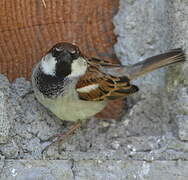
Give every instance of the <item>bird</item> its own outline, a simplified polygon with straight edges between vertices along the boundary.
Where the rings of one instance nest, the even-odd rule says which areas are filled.
[[[102,111],[109,101],[124,98],[139,91],[139,88],[131,82],[133,80],[145,74],[165,66],[185,61],[185,52],[180,48],[174,49],[162,54],[157,55],[146,59],[135,64],[126,66],[118,64],[114,64],[102,59],[87,56],[82,53],[78,46],[67,42],[61,42],[54,45],[41,59],[35,66],[32,73],[32,84],[35,95],[38,101],[60,119],[63,120],[73,122],[73,124],[66,133],[59,138],[62,140],[74,132],[87,119]]]

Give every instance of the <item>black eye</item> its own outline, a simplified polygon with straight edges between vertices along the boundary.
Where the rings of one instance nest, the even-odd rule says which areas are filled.
[[[79,50],[75,49],[75,50],[70,51],[70,54],[73,59],[75,59],[79,58],[80,54]]]
[[[57,57],[61,54],[62,50],[62,49],[55,47],[52,49],[52,55],[53,57]]]

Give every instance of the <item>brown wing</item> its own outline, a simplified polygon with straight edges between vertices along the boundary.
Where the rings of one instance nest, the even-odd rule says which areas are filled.
[[[88,69],[85,75],[81,77],[76,86],[80,99],[84,100],[93,101],[98,101],[106,99],[114,100],[115,99],[124,97],[134,93],[138,91],[138,88],[135,86],[130,84],[129,79],[126,77],[115,77],[104,73],[100,71],[99,70],[99,66],[100,67],[102,63],[97,62],[96,63],[97,59],[91,60],[88,63]],[[112,66],[113,64],[108,63]]]

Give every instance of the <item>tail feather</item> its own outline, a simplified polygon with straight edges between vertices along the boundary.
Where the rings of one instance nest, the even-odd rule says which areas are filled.
[[[138,77],[147,73],[155,70],[169,65],[183,61],[185,61],[185,55],[182,49],[174,49],[169,52],[155,56],[148,58],[145,60],[135,64],[129,67],[131,68],[128,69],[129,77],[130,79],[134,79]]]
[[[138,77],[155,70],[172,64],[185,61],[185,55],[182,49],[178,48],[180,49],[174,49],[166,53],[161,54],[156,56],[151,57],[144,60],[135,64],[129,66],[125,66],[106,68],[101,69],[105,72],[115,76],[127,76],[130,80],[135,79]]]

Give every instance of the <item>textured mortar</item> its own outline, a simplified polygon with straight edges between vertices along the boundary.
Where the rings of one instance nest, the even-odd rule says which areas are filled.
[[[70,124],[60,120],[38,103],[33,94],[31,84],[23,78],[16,79],[13,83],[9,83],[5,76],[0,76],[0,97],[2,100],[0,103],[0,123],[2,139],[0,147],[1,159],[0,167],[1,179],[35,179],[39,178],[44,179],[114,179],[160,179],[169,180],[178,178],[186,180],[188,176],[187,171],[187,161],[180,160],[188,160],[188,114],[188,62],[183,65],[179,65],[159,70],[137,80],[134,83],[140,87],[140,93],[126,99],[130,107],[121,121],[112,120],[108,121],[93,118],[89,120],[71,137],[59,146],[59,152],[57,146],[52,146],[42,156],[41,152],[45,146],[50,143],[49,138],[55,134],[65,132]],[[187,27],[188,25],[188,4],[186,1],[142,0],[120,0],[120,10],[114,19],[115,31],[118,40],[115,46],[116,53],[123,64],[133,63],[171,48],[182,47],[187,51],[188,47],[187,41],[188,37]],[[8,159],[26,159],[22,161]],[[42,160],[43,158],[51,160]],[[58,161],[54,160],[62,159]]]
[[[182,47],[187,53],[187,39],[188,13],[187,9],[188,5],[186,1],[178,2],[180,1],[146,0],[135,1],[123,0],[120,3],[120,8],[119,13],[114,17],[115,31],[118,38],[118,42],[115,46],[116,53],[123,64],[134,63],[149,56],[157,54],[160,52],[164,52],[169,49]],[[188,77],[188,64],[187,62],[182,65],[177,65],[153,72],[146,76],[135,81],[135,82],[140,88],[140,93],[130,98],[132,102],[137,102],[137,107],[140,103],[139,112],[135,113],[134,112],[130,122],[131,127],[128,129],[139,133],[139,135],[151,133],[168,133],[169,130],[182,140],[188,140],[188,108],[187,104],[188,100]],[[137,126],[132,126],[132,124],[138,124],[142,131],[140,133]],[[155,121],[155,126],[149,125],[149,128],[146,124],[154,124],[150,121]]]
[[[163,162],[157,161],[152,163],[143,161],[126,161],[128,162],[110,160],[106,161],[89,160],[87,161],[80,160],[73,163],[73,162],[65,160],[59,160],[61,161],[54,160],[50,162],[48,161],[43,161],[35,160],[37,161],[19,160],[21,161],[8,160],[6,163],[6,168],[3,169],[3,175],[0,180],[27,180],[34,180],[38,179],[45,180],[79,180],[123,180],[127,179],[132,180],[152,180],[158,180],[159,178],[163,180],[167,179],[174,180],[180,179],[182,180],[186,180],[188,174],[186,170],[188,167],[188,162],[184,162],[164,161]]]
[[[10,85],[8,80],[5,76],[0,74],[0,143],[5,143],[9,140],[8,139],[9,130],[13,121],[14,111],[12,107],[12,103],[10,102],[11,100],[9,99],[10,93]],[[7,112],[10,110],[11,110],[11,113]]]

